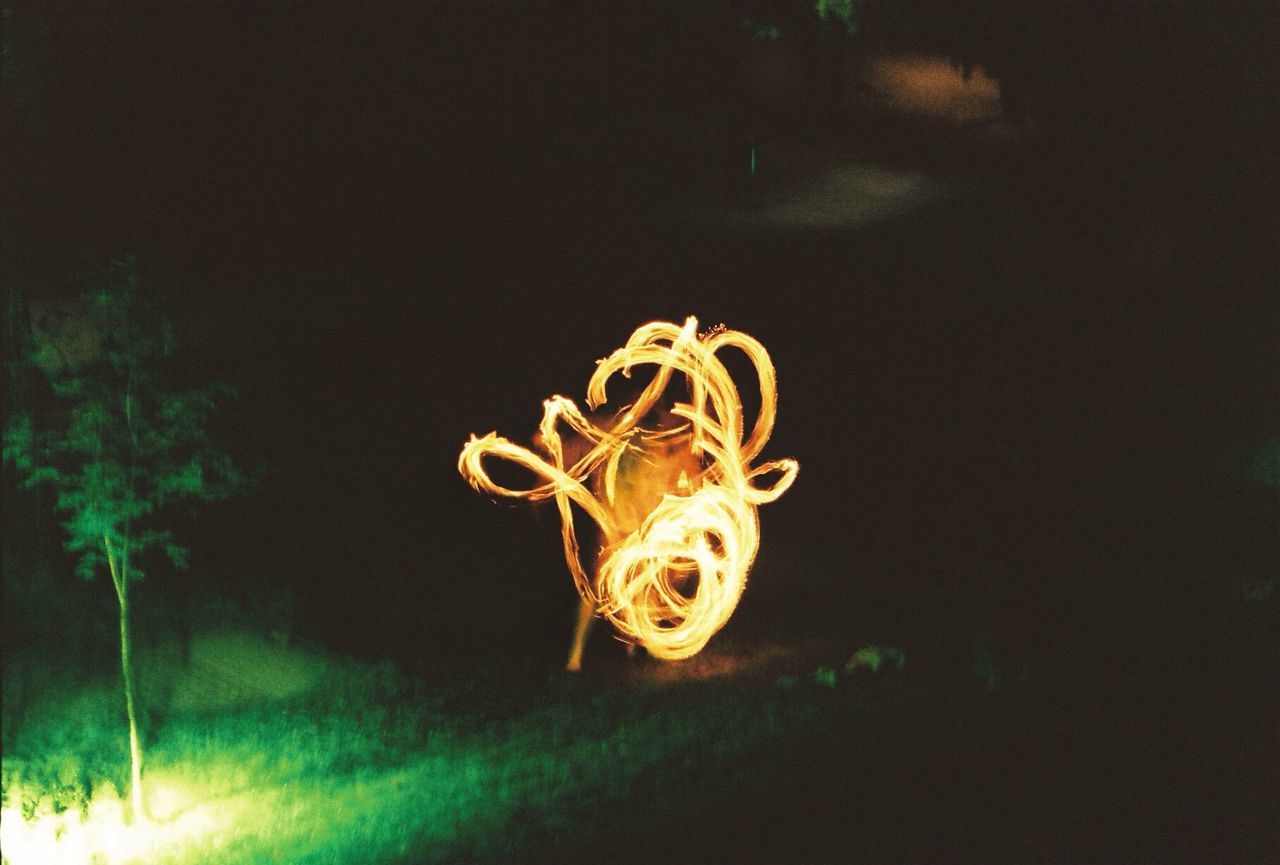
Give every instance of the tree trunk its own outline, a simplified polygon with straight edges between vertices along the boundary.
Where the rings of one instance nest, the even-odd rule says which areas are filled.
[[[118,600],[120,620],[121,665],[129,729],[131,775],[130,780],[130,800],[134,823],[145,821],[146,817],[144,810],[141,779],[142,755],[136,720],[133,674],[130,652],[128,617],[127,575],[118,562],[109,538],[104,535],[103,540],[109,567]]]

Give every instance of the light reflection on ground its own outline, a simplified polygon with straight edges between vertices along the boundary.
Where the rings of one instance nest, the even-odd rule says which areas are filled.
[[[0,809],[0,844],[6,865],[124,865],[168,859],[182,861],[182,849],[194,844],[206,845],[235,823],[236,810],[223,803],[204,804],[197,807],[180,804],[190,798],[158,784],[153,792],[165,803],[168,819],[156,819],[136,825],[125,824],[125,804],[111,791],[105,788],[92,798],[87,815],[74,808],[58,814],[44,812],[29,821],[24,819],[18,806]]]
[[[922,172],[887,167],[870,162],[847,159],[832,161],[769,195],[764,201],[752,206],[719,206],[694,213],[690,221],[697,223],[771,230],[843,230],[873,224],[912,213],[933,203],[965,194],[969,188],[968,184],[932,176]]]
[[[720,679],[741,678],[771,681],[782,675],[803,675],[819,664],[839,656],[843,647],[828,640],[793,640],[787,643],[767,641],[749,642],[731,640],[715,640],[697,655],[683,661],[668,662],[649,659],[622,659],[621,675],[627,680],[640,684],[664,685]]]
[[[867,59],[854,76],[857,86],[849,88],[851,104],[861,102],[872,109],[957,124],[995,121],[1002,116],[999,84],[980,67],[972,67],[967,78],[946,57],[926,55],[882,55]]]

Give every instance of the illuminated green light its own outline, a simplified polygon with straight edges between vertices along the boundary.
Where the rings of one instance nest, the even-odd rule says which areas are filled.
[[[846,672],[855,672],[862,669],[867,669],[874,673],[878,672],[883,665],[896,670],[902,670],[905,664],[905,655],[901,649],[875,645],[860,647],[845,665]]]
[[[234,823],[231,811],[207,806],[195,807],[196,791],[184,791],[179,784],[155,782],[148,792],[154,800],[152,809],[163,819],[126,824],[126,807],[109,785],[105,785],[91,798],[85,815],[78,809],[70,809],[56,814],[43,805],[30,820],[24,819],[20,805],[7,806],[0,810],[0,847],[4,852],[4,861],[10,865],[120,865],[168,859],[182,861],[182,848],[204,841]]]
[[[264,694],[247,703],[204,702],[166,713],[153,729],[145,789],[146,822],[131,824],[121,742],[83,720],[93,699],[113,703],[106,683],[87,685],[88,697],[69,687],[60,700],[34,707],[6,760],[0,829],[5,865],[234,865],[346,863],[385,865],[422,860],[539,861],[550,836],[581,817],[584,844],[603,828],[584,815],[590,801],[620,807],[630,799],[636,779],[691,760],[724,761],[752,750],[813,715],[807,691],[771,694],[709,687],[699,698],[665,685],[722,675],[728,680],[747,656],[728,654],[706,660],[705,672],[651,682],[656,711],[633,715],[620,709],[634,704],[625,688],[579,699],[568,694],[495,724],[459,720],[416,696],[416,682],[386,680],[394,672],[330,658],[311,692],[286,699]],[[264,657],[237,634],[223,634],[218,640],[195,641],[195,661],[220,656],[234,666]],[[284,684],[296,670],[281,659],[277,668],[251,681]],[[510,840],[509,829],[518,818],[533,828]],[[117,745],[109,760],[97,755],[100,740]],[[824,682],[833,687],[838,671],[826,670]],[[58,743],[66,753],[50,751],[45,743]]]

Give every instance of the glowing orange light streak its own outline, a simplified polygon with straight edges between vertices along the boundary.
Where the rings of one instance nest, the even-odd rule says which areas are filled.
[[[699,336],[695,317],[680,325],[655,321],[637,329],[625,346],[599,362],[589,383],[586,400],[593,411],[607,402],[606,385],[615,372],[629,378],[633,366],[654,365],[657,372],[638,398],[605,426],[597,426],[569,399],[558,395],[546,400],[538,437],[545,457],[495,434],[470,437],[459,456],[459,472],[479,492],[534,501],[554,498],[561,518],[564,554],[579,593],[628,640],[644,646],[655,657],[678,660],[697,654],[734,613],[759,546],[758,506],[778,499],[795,481],[799,463],[789,458],[753,464],[771,435],[776,413],[776,373],[763,345],[749,335],[719,327]],[[619,468],[625,456],[647,458],[655,442],[684,440],[702,470],[694,478],[682,473],[675,489],[667,492],[635,528],[619,489]],[[746,435],[739,391],[717,354],[730,346],[743,351],[754,366],[759,385],[760,408],[750,435]],[[592,577],[583,568],[570,505],[575,503],[598,524],[606,543]],[[637,425],[658,405],[674,372],[685,377],[690,401],[675,403],[669,411],[684,422],[673,430],[648,430]],[[484,469],[484,457],[499,457],[527,468],[546,482],[529,489],[514,489],[497,484]],[[579,460],[566,467],[560,421],[591,446]]]

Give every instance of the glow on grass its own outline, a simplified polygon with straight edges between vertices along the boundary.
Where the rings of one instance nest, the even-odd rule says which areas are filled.
[[[629,641],[640,644],[656,657],[679,660],[697,654],[734,613],[759,546],[758,506],[778,499],[795,480],[799,464],[789,458],[753,464],[771,435],[776,413],[776,373],[763,344],[746,334],[720,327],[699,335],[695,317],[680,325],[655,321],[637,329],[625,346],[599,362],[588,386],[587,403],[593,411],[607,402],[606,386],[615,372],[629,378],[633,366],[655,367],[654,376],[632,405],[624,407],[606,425],[596,426],[571,400],[559,395],[546,400],[538,437],[543,455],[496,435],[471,436],[459,456],[459,471],[477,491],[534,501],[554,498],[561,517],[565,557],[580,594]],[[676,490],[668,492],[633,531],[619,517],[628,503],[618,501],[618,469],[625,454],[649,454],[646,442],[687,435],[690,451],[702,468],[697,477],[684,477]],[[760,408],[751,432],[746,432],[739,390],[718,355],[727,347],[743,351],[754,367],[759,384]],[[577,505],[599,525],[606,544],[594,574],[589,576],[582,565],[570,505]],[[689,402],[675,402],[668,411],[683,422],[676,429],[652,430],[639,425],[651,411],[658,410],[673,374],[684,376]],[[514,489],[495,482],[483,466],[485,457],[498,457],[529,469],[544,482],[529,489]],[[560,421],[591,446],[577,462],[566,466]]]
[[[162,861],[184,861],[183,849],[192,845],[201,846],[234,823],[234,813],[210,806],[197,806],[199,791],[185,789],[176,782],[152,779],[146,792],[156,819],[130,824],[125,819],[126,806],[109,786],[101,787],[89,803],[86,815],[75,807],[57,814],[42,806],[30,821],[24,818],[20,807],[6,805],[0,812],[0,845],[6,865],[121,865]],[[11,800],[20,802],[20,796],[13,794]]]

